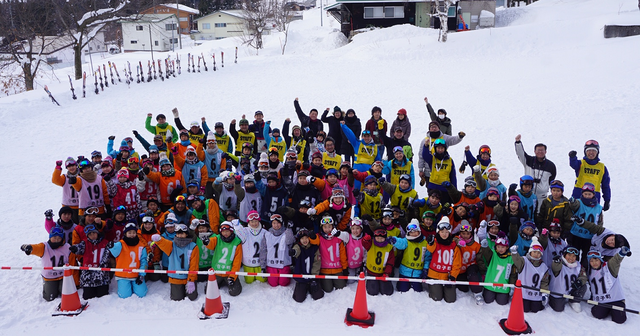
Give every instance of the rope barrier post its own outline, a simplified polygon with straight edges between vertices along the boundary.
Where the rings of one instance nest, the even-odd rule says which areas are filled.
[[[500,320],[499,324],[505,333],[509,335],[513,335],[528,334],[532,333],[532,329],[526,321],[524,317],[523,303],[521,281],[517,280],[512,299],[508,318]]]
[[[365,328],[367,328],[374,325],[375,319],[375,312],[368,311],[367,302],[367,296],[364,272],[361,272],[359,276],[355,299],[353,309],[348,307],[345,318],[345,322],[348,326],[355,325]]]
[[[61,301],[57,308],[55,313],[51,316],[75,316],[80,314],[88,306],[88,302],[81,303],[74,281],[71,269],[67,263],[64,268],[64,273],[62,286]]]
[[[208,271],[208,280],[205,297],[205,302],[202,307],[202,308],[198,315],[199,319],[203,320],[212,318],[219,319],[225,319],[228,317],[230,306],[230,302],[222,302],[214,270],[210,268]]]

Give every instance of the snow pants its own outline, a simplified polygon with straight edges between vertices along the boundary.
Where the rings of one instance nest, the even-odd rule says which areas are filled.
[[[62,281],[63,281],[61,278],[60,280],[48,281],[44,281],[43,286],[43,297],[45,301],[52,301],[61,295]]]
[[[482,278],[479,272],[477,265],[474,264],[469,266],[464,273],[459,274],[456,280],[461,281],[478,282],[482,282]],[[480,286],[476,286],[458,285],[457,288],[463,292],[467,293],[469,289],[474,293],[481,293],[484,288]]]
[[[320,287],[317,281],[310,281],[308,282],[296,282],[295,287],[293,293],[293,298],[295,301],[300,303],[306,300],[308,294],[310,294],[314,301],[324,297],[324,291]]]
[[[102,285],[104,286],[90,287],[83,287],[83,299],[86,300],[93,298],[98,298],[107,295],[109,291],[109,285]]]
[[[268,281],[263,277],[255,276],[245,276],[244,279],[247,284],[253,283],[255,281],[264,282]],[[255,267],[245,266],[243,265],[244,272],[255,273],[261,273],[262,271],[261,267],[259,266]]]
[[[405,292],[410,291],[408,290],[412,288],[417,292],[422,292],[423,290],[423,284],[419,282],[410,282],[398,281],[396,285],[396,287],[397,291],[401,292]]]
[[[599,319],[603,319],[610,315],[613,322],[620,324],[624,323],[627,319],[626,312],[614,310],[610,308],[606,308],[601,306],[592,306],[591,312],[594,317]],[[626,306],[624,300],[617,301],[608,303],[609,305],[613,305],[625,308]]]
[[[346,280],[336,279],[320,279],[319,282],[321,287],[323,291],[328,293],[332,291],[334,288],[337,289],[341,289],[345,287],[346,287],[347,282]],[[321,273],[321,275],[342,275],[341,273],[329,274]]]
[[[144,297],[147,293],[148,290],[145,282],[139,285],[135,283],[135,278],[129,279],[125,279],[121,278],[117,280],[117,293],[120,298],[126,298],[130,297],[134,293],[139,297]]]
[[[187,297],[192,301],[196,300],[198,296],[197,285],[194,292],[190,294],[186,294],[186,285],[184,284],[175,284],[171,283],[170,286],[170,299],[174,301],[178,301],[182,300],[186,297]]]
[[[456,301],[456,289],[455,285],[429,284],[429,296],[435,301],[440,301],[444,298],[445,302],[452,303]]]
[[[527,312],[536,313],[544,309],[544,304],[543,306],[542,301],[535,301],[531,300],[523,299],[523,308],[524,312]]]
[[[371,280],[366,280],[366,290],[368,294],[374,296],[379,294],[388,295],[392,295],[394,291],[393,285],[391,281]]]
[[[348,268],[348,275],[351,276],[359,276],[360,272],[364,271],[363,270],[362,266],[358,268]],[[357,280],[347,280],[347,283],[350,284],[357,282]]]
[[[288,286],[290,283],[291,278],[277,277],[269,277],[267,280],[270,286],[274,287],[281,286]],[[271,267],[267,267],[266,269],[267,273],[286,274],[290,274],[290,266],[285,266],[281,269],[279,269]]]
[[[491,303],[495,301],[500,305],[507,305],[509,302],[510,298],[509,293],[498,293],[484,288],[482,294],[486,304]]]
[[[229,288],[229,295],[233,297],[234,296],[238,296],[242,291],[242,287],[239,279],[237,279],[237,277],[232,286],[228,286],[228,282],[228,277],[217,277],[216,280],[219,288],[226,286],[230,287]],[[205,286],[205,294],[206,292],[206,284]]]

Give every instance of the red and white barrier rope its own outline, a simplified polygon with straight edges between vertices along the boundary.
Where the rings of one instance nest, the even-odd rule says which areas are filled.
[[[170,274],[189,274],[208,275],[209,271],[185,271],[163,270],[124,269],[120,268],[106,268],[77,266],[55,267],[19,267],[1,266],[0,270],[62,270],[67,269],[96,271],[119,272],[137,273]],[[430,279],[409,278],[405,278],[365,276],[364,280],[392,281],[426,283],[428,284],[488,286],[501,287],[517,287],[512,284],[506,284],[482,282],[454,281]],[[270,277],[314,279],[329,279],[352,280],[359,280],[359,276],[327,275],[285,274],[271,273],[236,272],[213,271],[217,275],[227,276],[231,275],[244,276]]]

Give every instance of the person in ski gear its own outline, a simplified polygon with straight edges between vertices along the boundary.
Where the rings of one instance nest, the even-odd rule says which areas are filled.
[[[591,183],[595,188],[595,196],[599,204],[601,196],[604,200],[603,211],[607,211],[610,207],[611,193],[609,172],[606,166],[600,161],[599,154],[599,143],[594,140],[589,140],[585,143],[584,150],[584,156],[582,160],[577,160],[577,153],[574,149],[569,153],[570,161],[570,166],[574,169],[576,176],[576,183],[575,183],[572,196],[576,199],[580,198],[582,193],[582,187],[587,183]]]
[[[151,133],[155,135],[162,135],[162,142],[168,142],[167,137],[175,139],[178,139],[178,135],[174,127],[170,125],[166,122],[166,116],[163,114],[157,114],[156,119],[157,123],[155,127],[151,125],[152,114],[148,112],[145,124],[145,128]],[[168,136],[169,133],[172,136]]]
[[[437,232],[434,239],[427,246],[427,250],[431,255],[431,259],[427,273],[427,277],[431,279],[455,281],[460,272],[462,264],[461,254],[456,242],[453,240],[452,227],[447,217],[443,217],[437,225]],[[444,298],[445,302],[452,303],[456,301],[456,289],[455,285],[430,284],[429,289],[429,297],[436,301],[440,301]]]
[[[63,161],[61,160],[56,161],[56,165],[52,175],[52,183],[61,187],[62,187],[62,206],[69,206],[72,210],[72,215],[74,222],[78,222],[78,211],[79,199],[77,191],[72,186],[71,179],[77,177],[78,173],[78,165],[75,159],[69,157],[64,161],[65,169],[67,170],[66,174],[62,174],[62,167]]]
[[[339,238],[341,232],[335,228],[334,219],[328,215],[324,215],[320,221],[320,233],[315,237],[310,236],[311,244],[318,245],[321,257],[321,266],[320,275],[348,275],[348,263],[346,249],[343,240]],[[330,292],[334,289],[343,289],[346,285],[348,281],[341,279],[320,279],[320,284],[324,292]]]
[[[258,152],[257,150],[256,137],[255,133],[249,130],[249,123],[243,114],[241,121],[240,119],[239,124],[240,129],[236,132],[236,119],[233,119],[230,124],[229,131],[236,145],[235,152],[235,156],[241,156],[243,153],[243,144],[248,143],[252,145],[252,154],[256,156]]]
[[[336,149],[338,153],[342,154],[340,151],[342,143],[342,137],[341,122],[344,121],[345,113],[337,106],[335,106],[332,115],[328,116],[330,109],[326,108],[323,113],[321,119],[324,122],[328,124],[329,129],[328,136],[335,140],[334,143]]]
[[[554,257],[552,264],[549,266],[551,270],[550,274],[549,287],[550,291],[562,294],[568,294],[575,297],[582,298],[588,288],[588,280],[585,269],[579,262],[578,259],[580,252],[576,247],[567,247],[556,257]],[[549,305],[554,311],[559,312],[564,311],[565,305],[568,302],[572,309],[578,313],[582,311],[580,301],[571,299],[567,301],[567,299],[557,295],[551,294],[549,298]]]
[[[510,185],[508,192],[509,197],[513,196],[517,196],[520,200],[520,205],[522,209],[527,215],[529,219],[535,219],[538,208],[538,201],[537,196],[533,192],[533,188],[534,180],[532,176],[528,175],[523,175],[520,179],[519,185],[521,189],[517,190],[518,185],[514,183]]]
[[[521,248],[516,244],[510,248],[513,263],[513,267],[523,285],[539,289],[549,290],[549,271],[548,266],[544,263],[542,258],[544,251],[543,247],[539,242],[536,237],[533,237],[528,251],[524,257],[519,254],[518,250]],[[529,312],[536,313],[543,310],[549,299],[548,295],[536,290],[528,288],[522,288],[523,302],[523,308],[524,312]]]
[[[257,150],[258,153],[262,153],[267,151],[270,146],[268,146],[269,142],[267,137],[264,136],[264,129],[268,129],[267,125],[264,120],[263,112],[258,110],[254,114],[254,121],[249,126],[249,130],[255,134]]]
[[[373,238],[367,234],[362,239],[362,246],[367,251],[367,255],[365,265],[366,274],[370,276],[380,277],[393,275],[393,268],[395,261],[395,250],[393,245],[387,236],[387,232],[384,228],[375,229]],[[379,294],[388,295],[392,295],[394,291],[393,285],[390,281],[372,280],[366,282],[367,294],[374,296]]]
[[[446,189],[450,184],[457,190],[457,180],[455,164],[447,151],[448,146],[445,139],[439,138],[433,142],[434,149],[433,153],[425,147],[422,147],[422,156],[423,164],[429,167],[431,171],[427,188],[429,191],[436,190],[440,191],[441,195],[441,199],[443,202],[450,203],[451,201]]]
[[[220,225],[220,234],[214,234],[209,238],[203,238],[203,244],[208,250],[214,250],[211,267],[218,271],[239,272],[242,264],[243,254],[242,241],[235,233],[232,223],[224,221]],[[242,286],[236,275],[217,275],[217,283],[219,287],[229,286],[229,296],[238,296],[242,291]]]
[[[446,110],[442,108],[437,110],[437,115],[433,108],[430,104],[426,96],[424,99],[430,118],[432,122],[436,122],[438,123],[443,134],[448,135],[452,135],[452,131],[451,120],[447,115]]]
[[[23,244],[20,248],[27,256],[32,254],[41,258],[43,267],[61,267],[69,263],[69,258],[70,254],[69,245],[65,242],[64,231],[59,227],[54,227],[49,234],[49,239],[44,242],[36,244]],[[43,297],[45,301],[52,301],[58,297],[62,291],[62,283],[64,272],[63,270],[42,270],[41,275],[43,279]]]
[[[321,257],[318,245],[314,245],[310,243],[310,237],[316,238],[316,234],[306,229],[301,229],[296,235],[296,242],[289,251],[289,255],[293,258],[293,269],[292,274],[317,275],[320,273],[321,265]],[[314,301],[324,297],[324,292],[316,279],[295,278],[296,281],[293,293],[293,299],[297,302],[301,303],[305,301],[308,293],[310,294]]]
[[[384,141],[381,136],[386,135],[387,129],[387,122],[381,117],[382,109],[377,106],[373,106],[371,113],[371,118],[367,122],[364,129],[371,132],[373,143],[377,146],[377,150],[381,158],[384,153],[385,148],[384,145]]]
[[[341,122],[341,125],[345,125],[354,134],[355,138],[360,138],[362,130],[362,126],[360,120],[353,109],[348,109],[344,118],[344,123]],[[355,159],[355,155],[354,148],[347,137],[343,130],[341,133],[342,140],[340,148],[336,149],[345,156],[345,161],[349,162],[353,164]]]
[[[139,238],[137,234],[137,227],[135,223],[129,223],[124,227],[123,235],[121,240],[108,246],[110,252],[116,259],[116,268],[125,269],[125,268],[136,269],[147,269],[148,258],[146,249],[147,243]],[[115,272],[118,287],[117,291],[119,298],[128,298],[134,293],[141,298],[146,295],[148,290],[146,285],[144,272],[137,273],[131,272]]]
[[[534,156],[530,156],[527,154],[521,141],[521,136],[519,133],[515,138],[515,149],[517,157],[523,166],[525,171],[524,174],[532,176],[534,178],[533,191],[539,201],[538,206],[538,212],[542,206],[542,200],[546,199],[552,181],[554,181],[556,177],[556,167],[554,163],[546,158],[547,148],[545,144],[539,143],[534,146]]]
[[[307,139],[315,138],[317,132],[323,130],[323,125],[322,120],[318,119],[318,113],[317,109],[311,109],[308,116],[304,114],[300,106],[297,96],[294,101],[294,107],[302,128],[305,132]],[[287,134],[283,129],[283,134]]]
[[[279,214],[274,214],[270,217],[271,227],[264,235],[263,242],[266,247],[266,272],[276,274],[290,274],[292,261],[289,252],[291,247],[296,240],[291,229],[285,226],[283,217]],[[282,278],[273,277],[269,277],[267,281],[271,287],[284,286],[288,286],[290,282],[290,278],[280,277]]]
[[[479,269],[481,273],[485,274],[485,281],[491,283],[510,284],[514,284],[518,276],[512,271],[513,265],[512,255],[509,250],[509,242],[504,233],[498,232],[494,241],[490,241],[484,238],[481,242],[481,248],[476,260]],[[485,303],[491,303],[495,301],[499,305],[508,305],[510,298],[510,288],[506,287],[488,286],[484,286],[482,294]],[[495,224],[500,225],[496,220]]]
[[[549,224],[553,221],[554,218],[557,218],[562,226],[565,236],[570,232],[573,222],[571,218],[573,215],[569,201],[563,194],[564,188],[564,184],[558,180],[553,180],[550,185],[551,195],[543,199],[537,216],[536,223],[539,229],[544,228],[549,228]]]
[[[591,300],[601,303],[605,303],[614,306],[625,308],[625,297],[619,277],[620,265],[625,256],[630,256],[630,247],[624,246],[610,259],[606,262],[598,251],[592,251],[588,252],[589,266],[587,273],[591,289]],[[591,309],[591,314],[598,319],[603,319],[610,316],[612,321],[616,323],[621,324],[626,321],[626,312],[598,305],[594,305]]]
[[[188,227],[184,224],[177,224],[175,227],[175,235],[173,241],[169,240],[158,234],[153,234],[152,239],[167,257],[168,262],[167,267],[170,270],[183,271],[198,271],[199,265],[200,252],[197,245],[189,235]],[[198,295],[196,283],[197,279],[197,274],[182,274],[172,273],[168,275],[168,280],[171,285],[170,292],[170,299],[176,301],[183,300],[186,296],[192,301],[196,300]]]
[[[427,242],[416,219],[407,225],[407,235],[403,238],[390,236],[388,239],[398,251],[404,251],[399,269],[399,273],[400,277],[418,279],[428,272],[430,258],[431,254],[427,252]],[[398,281],[396,287],[399,292],[407,292],[411,287],[417,292],[422,292],[423,288],[422,283],[414,282],[406,282]]]

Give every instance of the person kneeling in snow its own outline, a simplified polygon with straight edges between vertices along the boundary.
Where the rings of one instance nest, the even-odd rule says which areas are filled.
[[[153,234],[152,239],[158,246],[168,257],[168,269],[178,271],[198,271],[200,253],[197,246],[189,236],[186,224],[177,224],[175,227],[175,236],[173,241],[164,238],[158,234]],[[186,296],[192,301],[196,300],[198,295],[195,283],[197,280],[197,274],[178,274],[174,273],[168,275],[171,286],[170,293],[171,300],[178,301],[183,300]]]
[[[214,251],[211,267],[217,271],[236,272],[240,271],[243,257],[243,252],[241,239],[236,236],[232,223],[228,222],[223,222],[220,226],[220,234],[214,234],[209,238],[203,238],[203,244],[210,250]],[[229,296],[238,296],[242,291],[241,282],[237,280],[237,275],[218,275],[217,279],[218,287],[229,286]]]
[[[316,238],[316,234],[303,227],[296,235],[296,244],[289,250],[289,254],[294,260],[293,274],[319,275],[321,264],[320,253],[318,245],[312,245],[309,237]],[[302,303],[306,298],[308,292],[314,300],[318,300],[324,296],[324,292],[319,285],[316,279],[295,278],[296,282],[293,295],[293,299],[297,302]]]
[[[510,248],[515,269],[518,274],[518,278],[524,286],[528,286],[540,289],[544,289],[548,290],[549,284],[549,278],[548,267],[543,261],[542,256],[544,252],[543,247],[534,236],[525,258],[518,254],[519,247],[515,245]],[[548,302],[548,294],[544,294],[539,291],[523,288],[522,292],[523,296],[523,308],[524,312],[531,312],[535,313],[544,309],[544,307]]]
[[[116,259],[116,268],[127,269],[147,269],[147,257],[146,242],[140,240],[137,234],[137,226],[133,223],[128,223],[124,228],[122,240],[108,245],[110,252]],[[144,297],[147,293],[147,287],[144,280],[145,272],[136,273],[128,272],[116,272],[115,275],[117,281],[118,287],[117,293],[120,298],[128,298],[134,293],[140,297]]]
[[[20,249],[27,255],[33,254],[42,258],[42,267],[61,267],[69,263],[69,256],[70,254],[69,245],[64,242],[64,230],[60,227],[53,227],[50,232],[48,241],[37,244],[23,244]],[[60,295],[62,286],[63,274],[63,270],[42,270],[41,273],[44,281],[43,288],[43,298],[47,301],[52,301]]]

